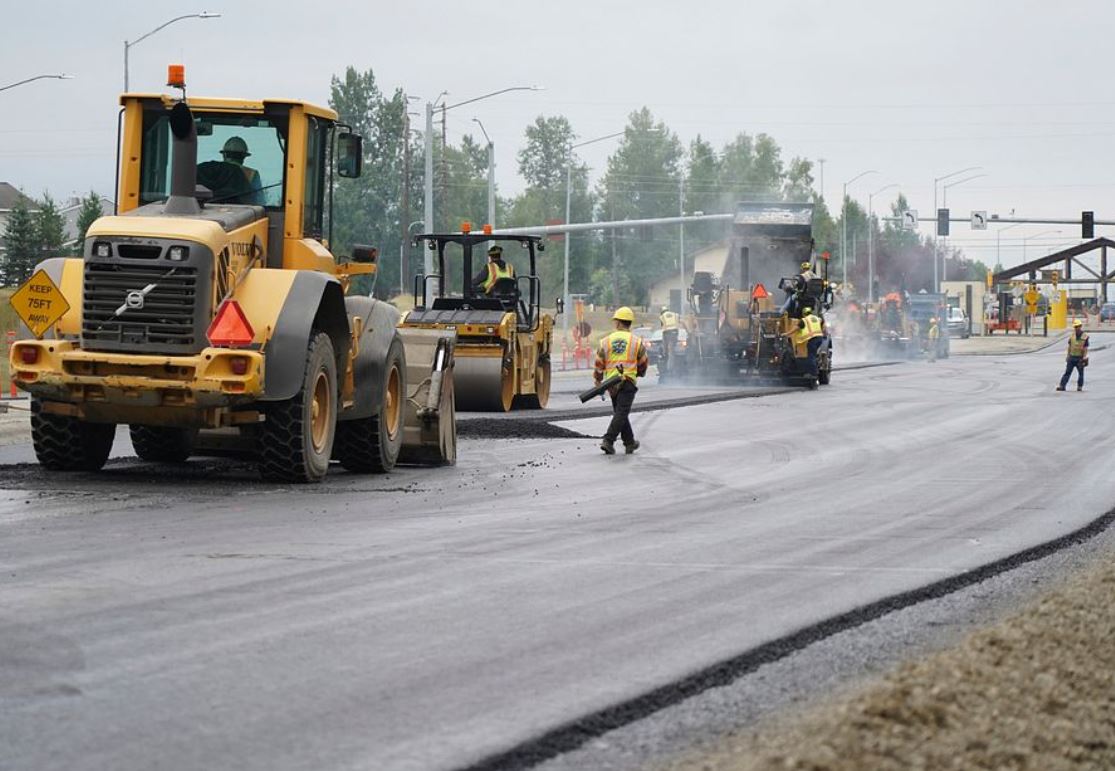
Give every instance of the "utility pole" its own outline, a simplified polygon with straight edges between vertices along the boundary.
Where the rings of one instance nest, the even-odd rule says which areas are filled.
[[[433,138],[433,118],[434,106],[433,102],[427,102],[425,108],[425,125],[424,146],[425,150],[424,167],[425,178],[424,187],[424,214],[423,229],[428,233],[436,232],[433,223]],[[423,249],[424,258],[423,275],[429,275],[433,273],[433,255],[429,250]]]
[[[441,116],[442,120],[441,131],[441,135],[442,143],[440,161],[441,171],[440,175],[441,179],[441,199],[443,203],[447,200],[448,190],[448,169],[447,146],[447,127],[446,110],[443,108]],[[447,225],[447,229],[451,226]]]
[[[819,191],[821,200],[824,201],[824,165],[827,159],[823,158],[818,158],[819,168]]]
[[[682,308],[682,299],[685,295],[685,250],[684,221],[679,223],[679,306],[678,311],[680,312]],[[679,216],[684,216],[684,176],[679,174]]]
[[[410,174],[410,129],[409,112],[406,108],[406,100],[404,96],[404,125],[402,154],[403,158],[402,188],[401,201],[402,210],[400,220],[401,236],[399,261],[400,273],[400,295],[405,294],[406,290],[407,261],[406,256],[409,246],[409,238],[410,204],[409,200]]]

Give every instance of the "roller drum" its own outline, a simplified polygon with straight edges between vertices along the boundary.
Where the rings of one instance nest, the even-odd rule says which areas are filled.
[[[504,369],[502,356],[482,357],[472,357],[458,356],[455,361],[454,384],[456,395],[456,408],[461,411],[504,412],[511,409],[514,396],[514,380],[512,371]]]

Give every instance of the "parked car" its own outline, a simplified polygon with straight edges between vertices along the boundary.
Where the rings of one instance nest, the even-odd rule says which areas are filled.
[[[958,307],[950,307],[948,311],[947,324],[948,332],[951,336],[966,339],[970,336],[970,332],[968,319],[964,310]]]
[[[1102,305],[1099,312],[1099,318],[1101,322],[1115,320],[1115,302],[1107,302]]]
[[[644,337],[647,343],[648,351],[648,360],[650,364],[656,364],[661,357],[662,349],[662,329],[657,329],[652,332],[649,337]],[[683,328],[679,328],[678,333],[678,340],[676,346],[679,350],[685,348],[687,339],[687,330]]]

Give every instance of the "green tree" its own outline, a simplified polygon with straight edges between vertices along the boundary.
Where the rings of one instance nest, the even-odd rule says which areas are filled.
[[[9,215],[3,239],[4,243],[3,281],[6,286],[13,286],[23,282],[30,276],[31,270],[37,261],[38,247],[35,224],[35,218],[30,209],[28,199],[22,195],[17,198]]]
[[[103,215],[100,196],[93,190],[83,199],[78,213],[77,226],[77,237],[72,252],[77,256],[83,255],[85,236],[90,226]]]
[[[810,160],[798,157],[794,157],[785,172],[782,188],[783,198],[788,201],[808,201],[812,199],[814,179],[812,175],[813,164]]]
[[[65,224],[64,219],[52,197],[48,193],[44,193],[40,208],[34,215],[36,244],[38,251],[36,263],[46,259],[62,256],[64,248],[65,236]]]
[[[689,144],[685,184],[685,211],[691,213],[699,211],[709,214],[725,211],[720,181],[720,165],[716,152],[711,145],[699,135]],[[712,222],[688,225],[685,232],[687,251],[691,253],[720,240],[724,238],[725,230],[723,224]]]

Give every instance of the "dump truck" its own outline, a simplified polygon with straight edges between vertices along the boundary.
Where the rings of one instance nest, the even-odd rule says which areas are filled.
[[[255,458],[265,479],[307,483],[324,478],[332,459],[354,472],[387,472],[399,462],[452,464],[456,453],[452,330],[398,330],[399,311],[366,291],[376,268],[377,250],[357,245],[346,259],[328,250],[335,179],[359,176],[364,155],[361,137],[340,122],[335,111],[300,101],[185,97],[184,72],[172,65],[167,85],[180,89],[179,95],[127,93],[121,96],[117,211],[94,222],[86,234],[82,257],[50,259],[40,264],[28,288],[50,302],[51,315],[23,313],[28,323],[9,353],[14,383],[31,394],[31,430],[37,460],[50,470],[98,470],[106,463],[118,424],[128,425],[136,454],[148,461],[181,462],[193,454],[238,452]]]
[[[456,410],[505,412],[514,409],[541,409],[547,406],[550,392],[553,318],[541,310],[541,284],[537,272],[537,257],[545,244],[538,236],[492,235],[491,225],[484,225],[480,232],[474,232],[470,223],[463,223],[460,233],[420,234],[413,241],[434,253],[435,273],[414,277],[414,308],[406,314],[400,327],[407,330],[452,330],[456,333],[455,366]],[[487,264],[486,250],[492,246],[500,246],[509,264],[519,263],[515,277],[499,279],[488,293],[476,285],[476,274]]]
[[[661,378],[665,381],[728,384],[755,382],[777,382],[811,387],[831,381],[832,344],[827,328],[818,357],[818,373],[815,378],[809,366],[806,344],[795,341],[793,335],[807,306],[820,317],[832,305],[832,293],[827,281],[827,260],[821,260],[823,276],[804,281],[794,275],[803,262],[812,261],[812,203],[740,203],[737,208],[726,262],[722,276],[698,270],[687,292],[689,310],[683,319],[688,333],[685,351],[676,356]],[[777,287],[785,292],[786,302],[778,304],[771,290]]]

